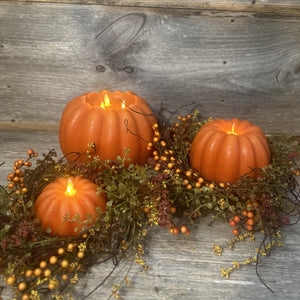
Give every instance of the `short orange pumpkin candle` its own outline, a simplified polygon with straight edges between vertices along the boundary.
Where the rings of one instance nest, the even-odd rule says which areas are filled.
[[[207,123],[199,130],[193,141],[190,153],[190,163],[192,167],[198,170],[201,176],[208,180],[216,182],[223,182],[234,183],[239,178],[249,172],[254,168],[261,168],[267,166],[270,162],[271,156],[267,140],[262,130],[258,127],[253,125],[248,121],[241,121],[237,119],[227,120],[217,119]],[[258,176],[253,171],[250,176]]]
[[[123,157],[125,153],[124,147],[131,150],[126,157],[130,159],[130,163],[145,164],[151,153],[147,148],[147,143],[153,140],[153,131],[152,127],[156,120],[152,111],[144,99],[129,91],[123,93],[119,91],[113,92],[104,90],[100,92],[87,93],[75,98],[68,103],[63,113],[60,124],[59,136],[61,149],[65,155],[74,152],[84,153],[87,149],[89,144],[94,143],[96,148],[96,154],[101,160],[112,159],[116,159],[117,155]],[[83,156],[80,161],[84,161]]]
[[[80,230],[74,231],[80,224],[69,221],[76,215],[80,216],[80,221],[83,221],[87,219],[87,215],[91,215],[93,220],[95,220],[97,216],[97,206],[104,212],[106,207],[106,195],[102,193],[98,195],[97,190],[98,186],[91,181],[78,176],[65,178],[63,177],[57,179],[45,187],[37,199],[34,207],[37,218],[41,220],[41,225],[46,229],[50,228],[52,234],[65,235],[78,235]]]

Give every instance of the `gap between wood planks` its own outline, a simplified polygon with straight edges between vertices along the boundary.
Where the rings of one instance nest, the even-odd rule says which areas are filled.
[[[29,123],[21,122],[23,123],[5,122],[0,122],[0,130],[4,130],[11,131],[15,130],[22,131],[35,131],[54,132],[59,132],[59,124],[55,123]],[[300,138],[300,136],[298,135],[292,135],[296,138]],[[272,136],[272,134],[264,134],[268,137]]]
[[[0,130],[8,130],[6,131],[12,130],[31,131],[37,131],[54,132],[58,132],[59,130],[59,124],[55,123],[40,123],[14,122],[0,122]]]
[[[55,0],[51,1],[47,0],[15,0],[16,2],[49,3],[92,5],[115,6],[124,7],[143,8],[166,9],[196,10],[213,11],[244,12],[268,14],[297,16],[300,15],[300,5],[291,3],[286,3],[282,4],[274,3],[270,0],[267,2],[262,3],[254,0],[247,3],[236,0],[231,2],[213,1],[198,1],[166,0],[162,1],[158,0],[146,0],[142,1],[130,0],[125,1],[123,0]]]

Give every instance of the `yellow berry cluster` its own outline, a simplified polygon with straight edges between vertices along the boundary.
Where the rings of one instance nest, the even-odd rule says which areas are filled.
[[[227,269],[222,268],[221,271],[221,276],[224,277],[229,278],[231,273],[232,273],[236,270],[238,270],[243,266],[248,265],[257,261],[257,257],[255,256],[247,259],[246,260],[239,263],[240,262],[235,261],[232,263],[232,267],[231,267]]]
[[[22,293],[22,300],[30,299],[30,292],[34,292],[35,288],[40,285],[47,282],[48,284],[48,289],[51,290],[58,288],[59,284],[58,276],[60,273],[60,278],[63,282],[69,279],[68,272],[73,272],[80,269],[79,261],[84,258],[85,254],[84,252],[86,248],[85,244],[83,243],[77,246],[77,244],[69,243],[66,248],[61,247],[57,249],[57,254],[50,257],[46,260],[41,260],[36,268],[24,270],[24,276],[17,281],[17,277],[14,273],[5,280],[8,285],[16,285],[18,292]],[[70,251],[72,254],[77,247],[77,252],[75,252],[77,259],[73,260],[71,255],[70,257]],[[72,261],[67,258],[68,254]]]

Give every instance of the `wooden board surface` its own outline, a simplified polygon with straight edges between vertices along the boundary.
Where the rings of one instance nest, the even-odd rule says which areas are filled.
[[[162,300],[227,299],[284,299],[294,300],[299,299],[300,255],[300,224],[284,228],[282,235],[283,247],[274,249],[271,257],[265,257],[259,269],[259,273],[274,293],[270,292],[260,281],[256,274],[254,265],[248,266],[233,274],[229,280],[222,278],[220,268],[230,268],[233,261],[242,261],[256,254],[255,249],[260,244],[261,236],[254,242],[246,241],[237,245],[235,251],[225,250],[221,257],[215,255],[212,250],[213,244],[223,244],[232,238],[230,225],[216,222],[209,226],[210,218],[204,218],[192,228],[191,236],[177,235],[170,235],[166,229],[156,227],[151,230],[145,241],[145,259],[151,268],[148,272],[140,271],[140,266],[134,264],[128,276],[130,281],[129,286],[123,285],[120,291],[121,300],[149,300],[158,299]],[[0,183],[6,185],[6,175],[11,172],[14,160],[26,157],[25,152],[29,147],[40,153],[47,151],[54,147],[60,154],[57,134],[53,132],[0,131],[0,162],[7,162],[0,169]],[[81,279],[73,292],[74,300],[80,300],[96,287],[99,282],[108,274],[113,266],[110,261],[106,264],[95,266]],[[130,262],[122,261],[112,276],[103,286],[87,299],[92,300],[101,300],[108,299],[113,288],[112,284],[119,284],[128,270]],[[13,299],[10,289],[1,280],[0,287],[5,287],[0,296],[5,300]]]
[[[0,182],[3,186],[15,160],[25,157],[26,149],[31,148],[41,153],[54,148],[60,153],[57,131],[61,114],[66,103],[74,97],[86,92],[105,89],[118,90],[132,90],[147,100],[156,112],[162,105],[167,109],[182,115],[197,107],[205,117],[238,118],[247,119],[262,127],[266,133],[283,132],[300,135],[300,72],[300,25],[298,0],[269,0],[252,2],[247,0],[231,1],[224,0],[216,1],[158,1],[154,0],[134,1],[117,0],[109,1],[88,0],[24,1],[0,1],[0,162],[6,162],[0,168]],[[218,299],[299,299],[300,255],[300,225],[288,227],[283,230],[284,247],[274,249],[272,256],[264,259],[259,271],[265,282],[276,293],[272,293],[260,282],[252,265],[233,274],[230,281],[220,277],[220,268],[229,268],[234,260],[242,261],[253,255],[260,242],[260,236],[254,243],[246,242],[239,244],[235,251],[225,251],[221,258],[212,253],[212,245],[223,243],[232,238],[231,230],[227,224],[215,223],[208,227],[209,219],[202,219],[192,229],[190,237],[170,235],[166,230],[157,227],[152,229],[146,240],[146,261],[152,268],[147,272],[140,272],[139,266],[135,265],[129,274],[130,284],[121,288],[120,293],[121,299],[137,300]],[[82,299],[108,274],[112,267],[111,262],[106,265],[95,266],[75,287],[74,299]],[[114,284],[118,284],[127,272],[129,262],[123,261],[103,287],[90,296],[89,300],[108,299]],[[11,300],[14,296],[1,279],[0,290],[5,287],[0,295],[5,300]]]
[[[74,97],[86,92],[105,89],[118,90],[132,90],[148,101],[154,110],[158,112],[160,105],[184,115],[196,106],[190,104],[195,101],[197,107],[205,117],[237,118],[248,119],[263,128],[267,133],[282,132],[300,134],[299,68],[300,60],[300,18],[293,16],[289,17],[257,16],[250,13],[213,13],[208,16],[194,11],[164,10],[93,5],[78,5],[50,3],[32,3],[28,5],[21,2],[0,1],[0,104],[0,128],[57,129],[61,114],[66,103]]]
[[[89,0],[52,0],[51,2],[61,3],[94,4],[112,6],[123,6],[153,8],[161,8],[182,9],[205,10],[241,11],[261,13],[270,13],[283,15],[287,14],[294,15],[300,15],[300,4],[298,0],[222,0],[217,0],[219,1],[211,0],[165,0],[163,1],[157,0]],[[49,2],[49,0],[15,0],[13,1],[28,2]]]

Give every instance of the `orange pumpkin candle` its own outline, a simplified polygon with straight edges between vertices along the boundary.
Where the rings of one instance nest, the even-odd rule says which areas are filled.
[[[261,168],[269,164],[271,156],[267,140],[262,130],[258,127],[253,125],[248,121],[241,121],[237,119],[227,120],[218,119],[207,123],[199,130],[192,143],[190,154],[190,163],[192,167],[198,170],[201,176],[208,180],[216,182],[223,182],[234,183],[241,176],[249,172],[254,168]],[[256,177],[255,172],[251,172],[250,176]]]
[[[103,90],[104,91],[84,94],[70,101],[66,107],[61,118],[59,134],[60,144],[62,151],[65,155],[72,152],[84,153],[90,144],[95,143],[96,154],[101,160],[112,159],[116,159],[117,155],[123,157],[125,153],[124,147],[130,150],[126,157],[130,159],[130,163],[145,164],[147,160],[151,155],[151,151],[147,149],[147,143],[153,140],[153,131],[152,127],[156,120],[152,111],[144,99],[129,91],[123,93],[118,91],[114,92]],[[85,157],[81,157],[80,161],[85,161]]]
[[[76,232],[75,229],[80,225],[76,222],[69,221],[77,214],[82,222],[87,219],[87,215],[91,215],[93,222],[97,216],[97,206],[104,212],[106,207],[106,195],[102,193],[98,195],[97,190],[98,186],[91,181],[78,176],[66,178],[62,177],[57,179],[45,187],[37,199],[34,206],[36,216],[40,221],[42,226],[46,229],[50,228],[52,234],[65,235],[78,235],[80,228]]]

